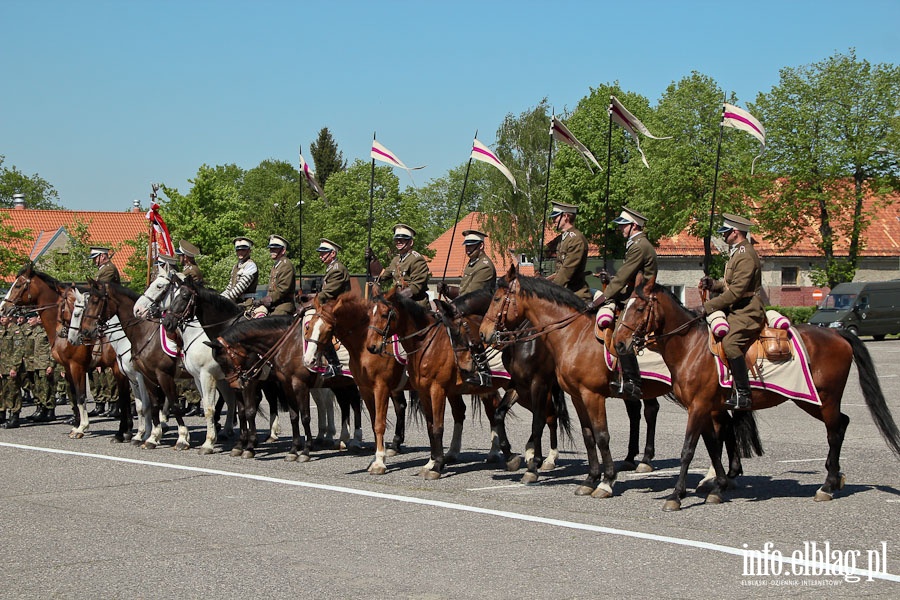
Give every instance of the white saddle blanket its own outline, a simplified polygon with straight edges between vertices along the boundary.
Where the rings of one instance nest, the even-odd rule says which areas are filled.
[[[659,381],[671,386],[671,374],[661,355],[657,352],[645,348],[637,357],[641,378]],[[608,370],[612,373],[615,369],[615,358],[610,354],[606,345],[604,343],[604,357]]]

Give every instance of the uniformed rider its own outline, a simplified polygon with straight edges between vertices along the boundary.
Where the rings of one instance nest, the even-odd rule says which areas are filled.
[[[251,308],[257,289],[259,273],[256,263],[250,257],[253,241],[246,237],[236,237],[233,241],[238,262],[232,269],[230,280],[227,286],[220,295],[233,301],[244,308]]]
[[[758,338],[765,322],[765,306],[760,296],[761,284],[761,263],[757,253],[749,239],[749,233],[753,223],[745,217],[724,213],[722,225],[717,231],[730,246],[730,257],[725,267],[724,280],[718,281],[707,276],[702,278],[699,285],[700,289],[720,293],[703,304],[701,312],[708,315],[716,311],[724,311],[730,329],[722,340],[722,345],[732,373],[733,393],[726,401],[726,407],[736,409],[750,409],[752,405],[751,391],[745,354],[750,345]]]
[[[609,281],[605,289],[595,295],[594,304],[609,306],[614,312],[621,307],[634,290],[637,275],[641,274],[645,280],[656,276],[658,270],[656,250],[643,231],[647,218],[635,210],[623,207],[620,215],[613,220],[620,234],[626,238],[626,249],[623,264]],[[642,395],[640,371],[633,347],[626,348],[624,344],[616,347],[621,368],[621,379],[616,382],[611,382],[610,387],[626,400],[640,400]],[[605,270],[599,274],[601,280],[605,279]]]
[[[104,247],[91,247],[89,257],[99,269],[95,278],[98,283],[114,283],[119,284],[121,283],[119,271],[115,265],[111,262],[109,249]]]
[[[295,311],[294,297],[296,293],[296,276],[294,266],[287,256],[288,242],[280,235],[271,235],[268,244],[270,256],[274,263],[269,276],[267,295],[260,302],[253,312],[255,318],[270,315],[293,315]]]
[[[350,290],[350,275],[348,270],[342,262],[338,260],[337,255],[342,249],[340,245],[326,238],[321,238],[317,251],[322,262],[326,267],[321,289],[318,293],[318,299],[321,304],[334,299],[339,295]],[[328,344],[321,350],[328,363],[326,370],[323,374],[324,379],[333,377],[341,373],[341,365],[333,344]]]
[[[186,240],[180,240],[178,248],[176,248],[176,254],[179,255],[182,268],[182,273],[186,276],[190,276],[194,282],[201,286],[204,286],[204,279],[201,271],[196,262],[196,257],[201,253],[198,247]]]
[[[383,289],[393,284],[397,286],[401,295],[412,299],[425,308],[429,307],[429,299],[427,294],[430,272],[426,259],[419,253],[412,249],[415,235],[414,229],[407,225],[400,223],[393,227],[396,253],[389,264],[378,277]]]
[[[591,293],[585,277],[585,271],[587,262],[588,244],[586,237],[575,226],[575,221],[578,210],[577,206],[560,202],[554,201],[548,219],[556,230],[562,232],[560,236],[556,251],[556,271],[547,278],[553,282],[570,290],[586,302],[591,300]]]

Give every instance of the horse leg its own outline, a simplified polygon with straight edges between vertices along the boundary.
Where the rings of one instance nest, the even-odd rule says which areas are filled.
[[[201,407],[206,427],[206,435],[203,443],[198,450],[199,454],[212,454],[215,450],[215,444],[217,437],[215,413],[216,395],[218,384],[210,372],[204,371],[198,376],[194,376],[195,384],[201,395]],[[227,387],[227,385],[223,380],[222,385]]]
[[[460,395],[446,397],[449,401],[454,422],[450,446],[448,451],[444,457],[443,464],[449,464],[458,462],[461,446],[462,434],[466,408],[465,402]],[[438,405],[440,408],[440,435],[439,440],[441,448],[443,448],[444,417],[445,413],[446,401],[441,399]],[[437,410],[434,410],[435,420],[437,422]]]
[[[132,421],[130,407],[130,391],[133,391],[136,398],[140,398],[142,394],[146,395],[147,389],[142,375],[136,374],[135,380],[129,380],[129,385],[122,385],[122,382],[117,381],[117,405],[119,409],[119,428],[111,442],[118,443],[130,442],[132,438],[131,427],[132,429]]]
[[[267,387],[263,392],[269,405],[269,435],[265,443],[277,443],[278,437],[281,433],[279,423],[278,391],[274,388],[270,394]]]
[[[74,369],[72,380],[74,390],[73,399],[73,412],[76,413],[76,420],[68,436],[73,439],[82,439],[89,426],[89,421],[88,412],[85,407],[87,391],[86,375],[82,369]]]
[[[707,425],[709,415],[700,415],[700,410],[695,409],[689,411],[684,442],[681,455],[681,467],[675,488],[664,503],[663,510],[667,512],[681,510],[681,501],[686,495],[688,470],[696,449],[702,431]],[[720,461],[718,468],[722,470],[722,476],[725,474]]]
[[[244,419],[242,423],[242,438],[244,441],[244,445],[241,457],[245,459],[250,459],[255,458],[256,448],[258,441],[258,433],[256,423],[256,418],[259,406],[262,400],[262,390],[259,381],[256,381],[254,386],[252,386],[252,393],[246,393],[250,386],[245,387],[245,393],[243,396],[244,403],[243,410]]]
[[[295,378],[292,382],[292,391],[298,400],[300,412],[300,421],[303,426],[305,437],[298,458],[298,462],[309,462],[312,442],[311,423],[310,398],[310,389],[304,381]]]
[[[849,417],[840,411],[839,401],[823,393],[821,394],[822,405],[821,409],[801,402],[795,403],[812,416],[823,421],[826,427],[829,449],[825,464],[827,472],[825,482],[816,492],[814,500],[818,502],[832,500],[835,492],[843,488],[844,484],[844,476],[840,471],[840,454],[846,431],[849,424]]]
[[[299,406],[298,401],[294,394],[286,394],[286,402],[288,406],[290,420],[291,424],[292,438],[291,448],[284,459],[289,462],[296,462],[299,458],[299,453],[302,441],[302,437],[300,433],[300,427]]]
[[[529,386],[527,394],[520,393],[520,403],[530,405],[532,413],[531,432],[526,449],[526,471],[523,475],[522,482],[528,484],[538,482],[538,473],[544,461],[542,446],[543,429],[548,415],[548,403],[552,402],[550,395],[551,391],[542,378],[533,378]]]
[[[310,390],[311,396],[316,406],[317,411],[318,433],[315,439],[316,445],[320,447],[333,448],[336,432],[334,406],[334,394],[329,388],[314,388]]]
[[[341,390],[332,390],[337,401],[340,413],[341,430],[338,442],[336,446],[339,450],[344,451],[348,450],[351,439],[351,435],[350,430],[351,426],[350,421],[350,407],[348,398],[343,394]]]
[[[514,388],[509,388],[500,399],[494,414],[492,432],[492,449],[487,460],[491,460],[491,455],[494,451],[493,442],[496,441],[507,471],[512,472],[517,471],[521,466],[523,460],[521,456],[512,452],[511,447],[505,427],[505,419],[508,412],[513,404],[519,400],[518,395]],[[494,398],[498,397],[495,393]]]
[[[609,445],[610,437],[606,415],[605,402],[605,396],[597,395],[591,405],[594,409],[593,411],[592,426],[597,444],[603,468],[602,475],[597,487],[590,496],[597,498],[607,498],[612,496],[616,477],[615,467]]]
[[[155,449],[161,442],[162,433],[161,416],[162,412],[160,408],[164,402],[165,398],[163,390],[160,388],[151,400],[151,406],[148,412],[152,422],[149,436],[145,439],[141,445],[141,449]]]
[[[185,424],[182,410],[175,410],[174,413],[177,425],[178,436],[174,448],[176,450],[185,450],[190,448],[190,436],[188,428]],[[167,398],[176,399],[177,395],[176,381],[172,375],[167,375],[159,378],[162,387]]]
[[[382,475],[386,473],[386,465],[384,460],[386,456],[386,450],[384,444],[384,435],[386,428],[387,409],[389,390],[384,382],[377,381],[373,387],[363,392],[363,398],[370,414],[375,442],[375,455],[367,470],[370,474]]]
[[[255,403],[255,397],[257,393],[257,380],[252,380],[245,383],[240,393],[237,397],[236,413],[239,425],[239,432],[236,442],[232,448],[230,454],[233,457],[240,457],[248,447],[250,438],[249,425],[247,416],[248,406]]]
[[[402,445],[405,440],[405,429],[407,404],[405,395],[401,392],[391,395],[395,413],[395,433],[392,441],[387,444],[387,456],[394,456],[401,452]]]
[[[597,444],[593,428],[585,405],[582,399],[576,395],[571,395],[575,410],[579,420],[588,461],[588,474],[584,481],[577,486],[575,491],[575,495],[580,496],[591,495],[597,487],[600,477],[600,462],[597,451]]]
[[[636,472],[641,473],[648,473],[653,471],[652,461],[655,456],[655,439],[657,419],[660,408],[659,400],[655,398],[643,399],[644,405],[643,415],[647,426],[644,451],[641,461],[637,465]]]
[[[336,394],[339,399],[343,396],[348,412],[352,409],[352,414],[354,421],[354,432],[345,445],[347,450],[354,452],[360,452],[363,448],[362,441],[361,418],[361,411],[359,391],[355,386],[350,386],[345,388],[341,388]],[[349,423],[350,415],[344,416],[344,408],[342,405],[342,423],[345,423],[349,434]],[[342,438],[343,436],[343,425],[342,427]]]
[[[630,471],[637,469],[637,464],[635,458],[639,451],[639,440],[641,417],[641,405],[639,401],[629,400],[625,400],[624,402],[629,421],[629,430],[628,453],[622,464],[621,469]]]
[[[556,462],[559,456],[558,443],[558,422],[555,415],[549,415],[546,422],[549,433],[549,439],[550,451],[545,459],[541,464],[540,471],[550,471],[556,468]]]

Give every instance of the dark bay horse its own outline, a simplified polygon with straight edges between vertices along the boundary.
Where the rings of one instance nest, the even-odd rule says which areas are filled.
[[[368,468],[368,473],[381,475],[386,473],[385,457],[397,454],[404,440],[407,403],[403,390],[407,387],[404,363],[394,356],[368,353],[365,348],[366,336],[374,304],[353,293],[345,293],[326,303],[316,302],[314,315],[307,325],[304,334],[306,345],[303,361],[308,368],[318,366],[321,350],[335,338],[348,350],[350,369],[370,416],[375,440],[375,456]],[[395,434],[392,443],[385,443],[384,438],[387,426],[388,398],[393,402],[396,416]]]
[[[67,312],[65,305],[67,290],[71,287],[63,284],[52,277],[35,269],[33,263],[28,263],[18,274],[0,306],[0,313],[9,314],[17,307],[29,307],[38,312],[51,345],[52,358],[64,367],[69,390],[69,395],[76,421],[68,436],[77,439],[83,438],[89,427],[90,422],[85,405],[87,394],[86,374],[96,366],[112,367],[117,382],[118,404],[120,409],[119,428],[114,438],[118,443],[131,440],[130,387],[128,379],[120,370],[115,352],[108,344],[103,344],[99,352],[88,346],[74,346],[67,341],[66,330],[68,326],[63,319]]]
[[[128,346],[123,352],[127,352],[132,362],[143,375],[149,389],[150,413],[152,428],[149,436],[140,446],[146,449],[153,449],[159,446],[163,434],[160,414],[166,401],[174,408],[178,399],[175,382],[178,367],[176,359],[169,355],[163,350],[160,340],[160,329],[158,324],[135,317],[133,310],[139,294],[119,284],[91,282],[91,286],[87,295],[79,333],[83,340],[98,340],[103,333],[109,337],[127,338]],[[190,448],[190,435],[180,411],[176,410],[174,414],[178,427],[178,437],[174,449],[181,450]]]
[[[719,493],[725,481],[717,437],[722,429],[722,420],[728,414],[723,403],[732,390],[719,385],[715,356],[708,350],[709,331],[705,320],[685,308],[664,288],[651,279],[635,289],[620,317],[615,333],[615,343],[641,347],[650,344],[658,348],[671,372],[675,395],[685,403],[689,414],[681,460],[681,470],[674,491],[666,500],[664,510],[678,510],[686,492],[686,475],[698,441],[701,435],[716,468],[716,486],[711,493]],[[856,363],[863,395],[876,426],[894,454],[900,456],[900,434],[883,396],[870,355],[864,344],[855,336],[840,330],[799,324],[793,328],[800,336],[808,354],[810,372],[821,404],[794,400],[803,411],[825,424],[829,449],[825,464],[827,475],[824,484],[815,494],[816,501],[831,500],[835,492],[843,487],[844,478],[840,470],[840,452],[850,418],[841,412],[841,400],[852,363]],[[789,400],[785,397],[767,390],[753,389],[753,411],[772,407]]]
[[[513,265],[501,281],[481,327],[481,335],[489,342],[497,342],[501,334],[525,320],[530,321],[535,329],[529,336],[540,340],[552,357],[556,377],[560,385],[571,397],[580,421],[589,465],[589,475],[576,489],[576,495],[611,496],[616,473],[609,447],[609,434],[606,416],[606,398],[611,395],[609,384],[613,376],[606,365],[603,346],[594,337],[594,318],[585,312],[585,303],[569,291],[544,279],[520,276]],[[659,381],[645,380],[642,390],[645,399],[666,395],[672,390],[669,386]],[[735,437],[726,438],[732,460],[731,474],[736,477],[741,471],[739,454],[734,447]],[[756,429],[748,422],[737,431],[742,442],[753,437]],[[648,425],[647,446],[643,461],[652,459],[654,427]],[[635,446],[636,437],[632,434],[630,446]]]
[[[367,350],[374,354],[392,354],[391,337],[397,336],[407,355],[407,371],[410,383],[420,396],[420,406],[427,423],[432,457],[422,470],[422,475],[427,479],[438,479],[446,463],[460,452],[462,430],[466,407],[462,397],[464,393],[479,396],[491,426],[492,438],[492,454],[499,454],[504,445],[500,438],[503,432],[496,427],[495,413],[501,403],[498,391],[501,382],[507,382],[494,377],[495,388],[476,387],[464,382],[457,361],[458,339],[453,339],[443,320],[402,295],[394,288],[383,294],[375,287],[373,298],[373,309],[370,315],[366,345]],[[453,432],[448,452],[444,453],[443,439],[445,408],[449,401],[454,421]],[[473,331],[480,325],[480,316],[464,316]],[[504,456],[507,461],[507,469],[518,469],[517,457]],[[506,394],[515,394],[515,389],[508,389]],[[507,401],[506,406],[512,405],[514,401]]]

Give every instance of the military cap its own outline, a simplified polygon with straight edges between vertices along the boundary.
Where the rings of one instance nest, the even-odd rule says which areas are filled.
[[[578,211],[578,207],[574,205],[556,201],[552,201],[552,209],[548,218],[552,219],[564,214],[571,214],[576,215]]]
[[[178,259],[174,256],[161,253],[158,256],[158,262],[161,266],[165,265],[172,266],[176,266],[178,263]]]
[[[93,259],[105,254],[108,255],[109,253],[109,248],[101,247],[91,247],[90,252],[89,259]]]
[[[200,250],[194,245],[186,240],[181,240],[177,249],[176,250],[176,254],[182,254],[190,258],[194,258],[200,254]]]
[[[484,242],[484,241],[487,236],[487,234],[477,230],[465,230],[461,233],[464,237],[463,245],[473,245]]]
[[[317,252],[321,252],[321,253],[333,251],[337,252],[342,249],[340,245],[336,243],[325,238],[321,238],[319,247],[317,248]]]
[[[723,224],[717,230],[717,234],[723,234],[733,229],[747,233],[748,233],[753,225],[753,222],[743,217],[727,213],[722,213]]]
[[[288,249],[288,243],[283,237],[276,235],[271,235],[269,239],[268,246],[269,249]]]
[[[626,225],[632,223],[642,228],[646,222],[646,217],[640,213],[632,209],[625,207],[624,206],[619,216],[612,221],[617,225]]]
[[[393,229],[394,233],[394,239],[414,239],[416,231],[411,227],[405,224],[400,223],[395,225]]]
[[[246,237],[236,237],[233,241],[235,250],[240,250],[251,249],[253,246],[253,241]]]

